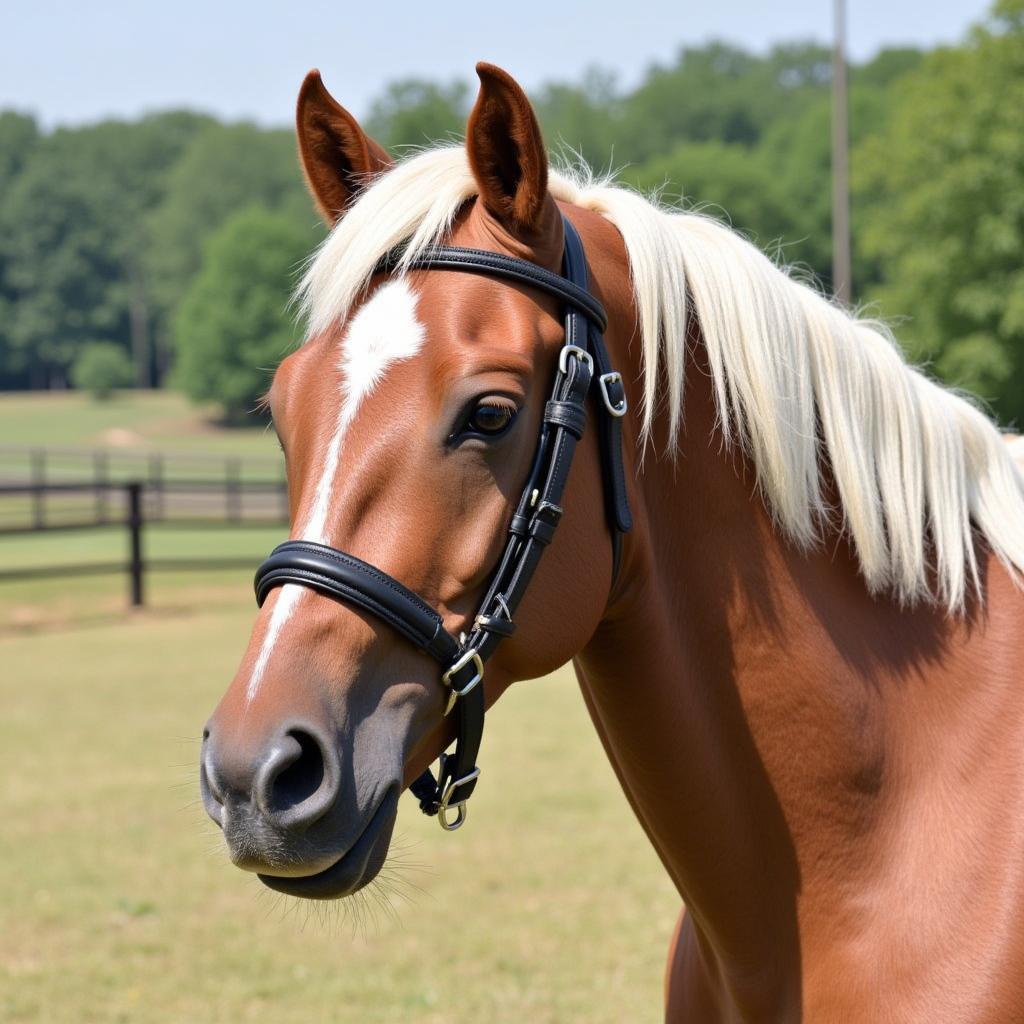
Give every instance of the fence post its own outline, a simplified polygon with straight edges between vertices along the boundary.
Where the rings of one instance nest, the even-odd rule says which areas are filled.
[[[164,518],[165,512],[164,489],[164,463],[163,456],[158,453],[152,453],[149,458],[149,483],[153,496],[153,517],[160,520]]]
[[[142,511],[142,484],[138,482],[127,483],[128,506],[129,554],[130,600],[132,607],[141,607],[144,602],[143,576],[144,572],[142,541],[143,516]]]
[[[280,506],[280,515],[286,524],[290,518],[290,510],[287,479],[283,479],[279,482]]]
[[[45,449],[32,449],[30,456],[30,476],[32,489],[33,527],[38,530],[45,530],[45,516],[46,470],[47,455]]]
[[[226,511],[228,520],[233,523],[240,523],[242,518],[241,499],[241,459],[236,456],[226,459],[225,466],[225,489]]]
[[[93,452],[95,496],[95,513],[97,522],[101,524],[106,523],[108,515],[107,490],[109,483],[109,461],[108,454],[100,449]]]

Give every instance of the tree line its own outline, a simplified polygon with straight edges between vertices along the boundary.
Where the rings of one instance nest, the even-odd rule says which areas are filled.
[[[292,134],[181,110],[43,133],[30,114],[0,112],[0,389],[50,388],[115,376],[119,384],[179,386],[198,400],[218,401],[229,418],[245,417],[298,331],[286,302],[297,268],[323,235],[302,183]],[[960,46],[935,50],[889,49],[849,69],[854,297],[859,304],[890,320],[913,358],[988,401],[1007,422],[1024,416],[1024,0],[1000,0]],[[652,67],[634,89],[620,89],[613,74],[594,67],[576,81],[550,81],[532,92],[547,140],[557,159],[580,160],[673,203],[719,215],[779,259],[830,289],[830,52],[816,44],[786,43],[761,56],[721,42],[681,49],[672,63]],[[389,84],[372,104],[364,126],[393,152],[461,135],[473,96],[467,83],[409,79]]]

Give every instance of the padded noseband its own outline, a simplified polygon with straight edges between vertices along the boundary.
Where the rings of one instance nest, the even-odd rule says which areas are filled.
[[[411,263],[410,269],[458,271],[490,275],[538,289],[558,299],[564,308],[565,334],[529,477],[510,522],[505,547],[468,636],[455,637],[445,629],[441,615],[419,596],[385,572],[349,554],[321,544],[294,539],[277,546],[255,573],[256,600],[261,607],[271,589],[290,583],[306,586],[379,618],[441,665],[441,681],[449,692],[445,714],[456,711],[457,737],[452,755],[441,754],[438,777],[428,770],[409,786],[426,814],[437,815],[443,829],[453,831],[466,820],[466,804],[480,774],[476,761],[482,738],[485,704],[482,682],[485,664],[503,638],[515,632],[514,615],[562,515],[561,502],[576,446],[586,429],[588,396],[596,390],[606,510],[613,543],[613,579],[618,570],[622,535],[632,527],[621,450],[621,420],[628,408],[621,376],[612,369],[602,335],[608,321],[604,309],[590,292],[582,240],[564,216],[565,241],[562,276],[527,261],[474,248],[435,247]],[[400,253],[386,255],[378,268],[385,273],[398,265]]]

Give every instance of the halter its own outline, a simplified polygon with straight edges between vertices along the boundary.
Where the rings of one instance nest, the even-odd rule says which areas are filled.
[[[255,580],[256,601],[261,607],[271,589],[289,583],[306,586],[382,619],[408,641],[436,659],[442,668],[441,683],[449,690],[444,716],[456,710],[457,737],[453,754],[441,754],[437,779],[429,769],[409,786],[425,814],[436,816],[445,831],[457,830],[466,820],[466,802],[475,788],[481,770],[475,765],[482,738],[485,708],[483,686],[484,665],[503,638],[513,634],[516,611],[562,515],[561,501],[577,443],[583,435],[587,421],[586,402],[596,376],[605,502],[613,545],[613,582],[618,570],[622,534],[632,528],[621,450],[621,420],[628,408],[621,375],[612,369],[602,335],[608,321],[604,309],[589,292],[584,248],[575,228],[564,218],[563,277],[522,259],[470,248],[438,247],[413,260],[408,269],[461,271],[494,276],[532,287],[556,297],[564,306],[565,334],[530,473],[508,528],[506,545],[469,633],[456,638],[444,628],[442,616],[419,596],[385,572],[349,554],[325,545],[299,540],[279,544],[257,570]],[[396,267],[400,254],[391,253],[383,259],[378,269],[388,272]]]

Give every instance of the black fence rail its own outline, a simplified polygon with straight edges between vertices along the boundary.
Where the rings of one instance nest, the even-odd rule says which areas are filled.
[[[20,567],[0,569],[0,583],[36,579],[123,573],[127,578],[130,602],[134,607],[144,604],[146,574],[151,571],[228,568],[252,564],[252,559],[220,557],[157,559],[146,557],[143,536],[147,524],[202,527],[257,527],[286,526],[290,518],[285,481],[253,481],[234,474],[217,479],[123,481],[95,479],[85,482],[56,482],[0,483],[0,537],[43,532],[106,529],[125,529],[127,560]]]
[[[273,526],[288,520],[287,488],[285,482],[257,482],[228,477],[220,480],[186,480],[151,482],[136,481],[118,482],[56,483],[0,484],[0,535],[60,530],[80,530],[122,524],[128,519],[131,488],[138,484],[144,520],[155,523],[171,523],[178,526]]]
[[[0,483],[44,485],[54,483],[124,484],[136,480],[153,488],[166,484],[198,480],[214,482],[233,480],[246,483],[271,483],[283,481],[284,474],[283,459],[270,455],[217,455],[201,452],[175,451],[152,451],[114,448],[46,447],[0,444]]]

